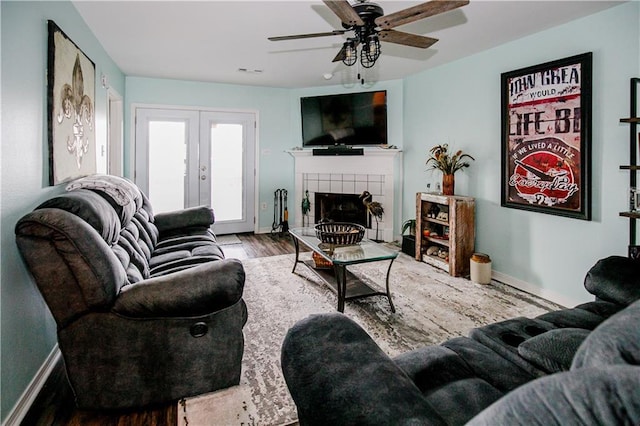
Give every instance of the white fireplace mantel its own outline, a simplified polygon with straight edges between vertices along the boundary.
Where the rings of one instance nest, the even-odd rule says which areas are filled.
[[[314,156],[312,149],[300,149],[287,151],[295,160],[295,206],[301,206],[302,201],[305,191],[309,191],[312,205],[310,217],[304,219],[309,221],[305,226],[312,225],[316,222],[313,214],[314,192],[343,193],[360,193],[365,189],[373,194],[374,200],[379,202],[383,205],[385,212],[382,219],[379,223],[378,238],[385,241],[394,241],[394,224],[399,220],[402,203],[401,193],[402,175],[402,151],[398,149],[373,148],[365,148],[363,155]],[[303,225],[301,212],[296,209],[294,225],[298,227]],[[367,232],[367,237],[371,239],[375,238],[375,222]]]

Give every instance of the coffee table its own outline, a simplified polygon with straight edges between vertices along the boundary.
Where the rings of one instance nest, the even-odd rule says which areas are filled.
[[[295,246],[296,256],[292,271],[294,273],[298,263],[303,263],[329,286],[338,296],[337,311],[344,312],[345,301],[377,295],[387,296],[392,312],[395,312],[389,285],[389,277],[392,264],[398,255],[398,251],[390,249],[383,245],[364,238],[360,243],[351,245],[333,245],[322,243],[316,236],[315,229],[311,227],[306,228],[293,228],[289,231]],[[390,261],[386,274],[386,292],[377,290],[365,282],[366,277],[359,277],[347,270],[348,266],[357,264],[382,261]],[[332,263],[332,267],[324,268],[316,268],[313,260],[299,260],[300,244],[306,246],[326,260]]]

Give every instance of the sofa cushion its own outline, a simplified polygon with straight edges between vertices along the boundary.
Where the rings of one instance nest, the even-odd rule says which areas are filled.
[[[617,364],[625,364],[640,365],[640,300],[631,305],[605,321],[590,334],[580,346],[574,357],[571,369],[603,366]]]
[[[77,216],[86,222],[98,232],[108,245],[112,245],[118,240],[121,229],[121,225],[118,217],[112,208],[104,199],[94,192],[86,190],[80,190],[70,193],[66,193],[50,199],[39,205],[35,210],[50,208],[54,208],[64,210]]]
[[[156,244],[154,254],[158,255],[177,250],[186,250],[198,245],[207,244],[216,244],[216,239],[212,233],[208,230],[201,230],[197,231],[193,230],[190,232],[185,232],[185,235],[170,237],[172,238],[163,238]]]
[[[557,328],[552,324],[543,320],[521,317],[502,321],[477,328],[470,331],[470,337],[526,371],[534,377],[539,377],[548,373],[521,357],[518,352],[518,348],[520,344],[529,339],[552,329]]]
[[[576,309],[580,309],[594,313],[605,318],[608,318],[623,309],[625,306],[618,304],[601,300],[597,300],[580,304],[574,307]]]
[[[204,206],[197,206],[178,211],[172,212],[159,213],[154,216],[154,222],[161,234],[165,234],[169,235],[170,231],[178,229],[182,233],[185,228],[194,227],[203,227],[207,228],[215,222],[214,214],[212,209]]]
[[[570,309],[564,309],[553,311],[537,316],[536,318],[553,324],[557,327],[564,328],[578,328],[590,330],[594,329],[603,321],[608,317],[584,309],[576,308],[572,308]]]
[[[154,276],[183,269],[187,267],[211,261],[221,260],[225,258],[222,249],[216,244],[211,241],[199,241],[190,243],[178,244],[173,247],[165,247],[157,250],[154,254],[149,263],[151,276]]]
[[[132,220],[139,229],[142,237],[151,247],[155,247],[157,245],[159,236],[159,232],[157,228],[154,223],[152,223],[148,213],[144,210],[140,209],[135,214]]]
[[[468,426],[483,426],[508,425],[512,426],[549,425],[640,425],[640,399],[638,391],[640,387],[640,367],[628,366],[609,366],[602,368],[591,368],[555,374],[535,380],[508,394],[481,412],[467,423]]]
[[[80,189],[90,190],[101,196],[108,202],[119,217],[123,227],[127,225],[138,210],[143,206],[144,198],[141,192],[134,183],[124,178],[99,174],[95,174],[75,180],[66,186],[67,191],[74,191]]]
[[[544,370],[550,373],[565,371],[569,370],[575,353],[580,345],[589,334],[589,330],[577,328],[564,328],[549,331],[526,340],[518,346],[518,352],[522,357]]]
[[[443,346],[435,345],[431,345],[418,348],[396,356],[393,360],[413,381],[422,393],[428,393],[435,389],[454,381],[475,377],[475,374],[468,365],[457,353],[450,349]]]
[[[467,378],[469,379],[458,380],[450,383],[433,392],[426,396],[427,402],[433,406],[441,417],[446,419],[448,425],[462,425],[471,419],[475,414],[480,412],[502,397],[503,393],[498,390],[485,381],[479,378]]]
[[[502,392],[508,392],[537,377],[513,362],[482,343],[466,337],[457,337],[446,341],[441,345],[454,352],[459,356],[473,373],[473,375],[485,381],[495,388]]]
[[[244,277],[244,270],[240,261],[236,259],[230,259],[219,262],[211,262],[185,270],[180,274],[151,278],[122,288],[116,300],[113,308],[114,312],[125,316],[147,318],[156,316],[163,317],[190,317],[204,315],[230,306],[239,301],[243,293]]]
[[[618,256],[611,256],[600,260],[589,270],[585,278],[584,285],[587,290],[598,298],[607,301],[623,305],[627,305],[640,298],[640,260],[631,259],[626,257]]]
[[[397,356],[393,360],[413,381],[424,395],[427,400],[449,424],[462,424],[470,419],[474,414],[479,412],[501,397],[503,393],[486,381],[476,375],[475,371],[470,366],[473,362],[472,358],[468,362],[452,349],[442,346],[424,346]],[[473,346],[478,344],[470,339],[461,339],[459,346]],[[491,357],[485,361],[486,368],[494,370],[495,365],[491,364]],[[459,398],[458,395],[465,395],[465,398]]]
[[[136,282],[142,279],[147,279],[150,275],[150,271],[148,261],[137,244],[129,233],[124,233],[120,237],[117,244],[119,253],[123,251],[127,254],[127,258],[118,253],[118,258],[127,262],[128,257],[128,263],[123,263],[123,266],[127,272],[128,279],[132,283]]]

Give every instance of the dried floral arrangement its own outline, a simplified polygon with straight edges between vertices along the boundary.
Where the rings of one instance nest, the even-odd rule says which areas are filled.
[[[464,153],[460,149],[451,156],[448,150],[449,148],[448,144],[440,144],[442,145],[437,145],[430,149],[430,157],[426,160],[426,165],[431,167],[428,169],[436,169],[441,171],[445,174],[453,174],[460,169],[469,167],[470,163],[464,159],[476,160],[471,155]]]

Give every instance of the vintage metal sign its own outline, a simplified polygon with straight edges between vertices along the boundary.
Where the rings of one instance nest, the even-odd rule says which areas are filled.
[[[589,176],[591,122],[591,53],[572,57],[502,74],[502,206],[523,209],[590,220],[590,187]]]

